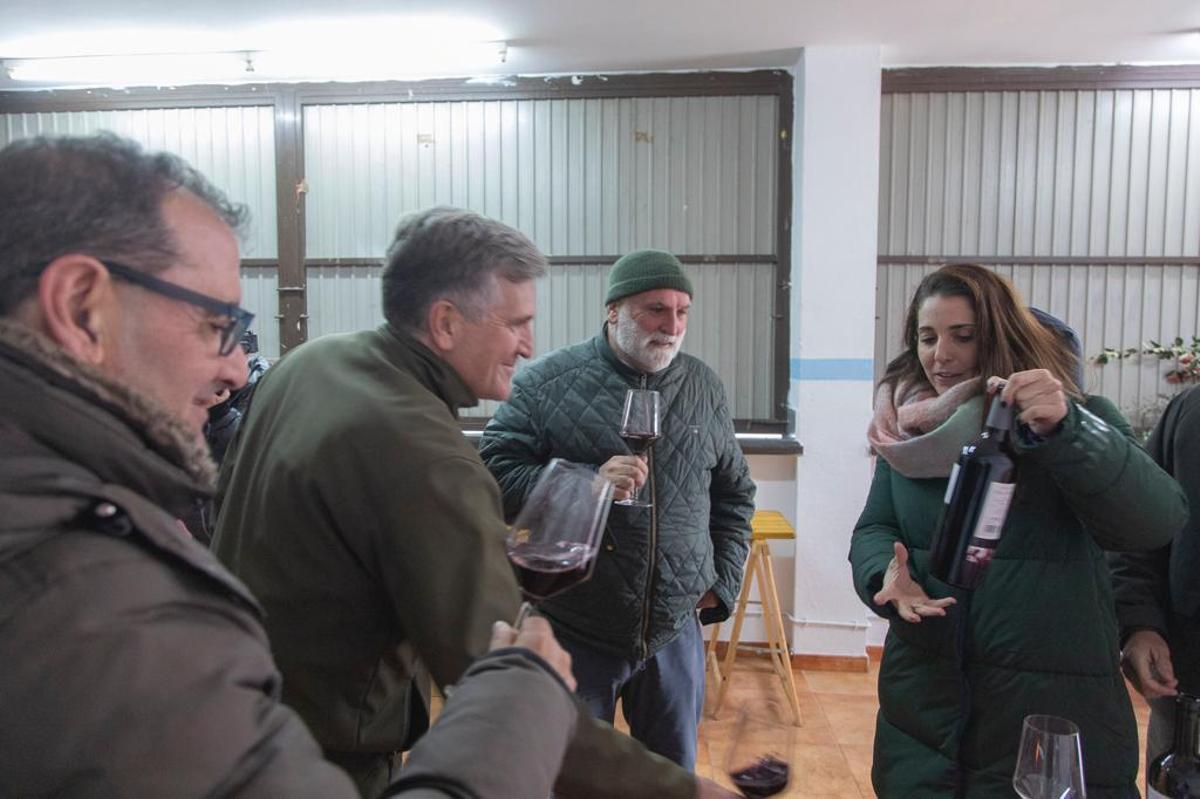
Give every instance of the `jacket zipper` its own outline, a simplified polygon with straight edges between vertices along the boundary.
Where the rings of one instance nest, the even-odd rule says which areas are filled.
[[[657,508],[656,489],[654,477],[654,448],[651,447],[647,455],[648,478],[650,485],[650,536],[647,562],[646,589],[644,593],[641,643],[642,659],[648,658],[649,648],[649,633],[654,584],[653,578],[656,558],[657,538]],[[639,380],[640,388],[645,389],[647,385],[647,377],[643,374]]]

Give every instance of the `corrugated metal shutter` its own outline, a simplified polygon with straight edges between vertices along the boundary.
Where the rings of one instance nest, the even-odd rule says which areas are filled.
[[[930,267],[922,266],[925,256],[1007,257],[1012,260],[1000,270],[1014,279],[1029,303],[1061,316],[1080,333],[1086,355],[1096,355],[1104,346],[1125,347],[1197,332],[1197,266],[1139,262],[1142,258],[1200,257],[1200,89],[910,93],[885,94],[882,100],[879,253],[889,261],[878,268],[876,374],[899,349],[900,324],[911,290]],[[1166,368],[1158,361],[1129,361],[1090,369],[1087,388],[1110,397],[1129,413],[1153,405],[1173,388],[1160,379]],[[1105,259],[1092,265],[1046,263],[1052,258]]]
[[[578,262],[553,265],[550,278],[539,288],[538,351],[543,352],[595,334],[603,317],[603,277],[609,258],[640,247],[659,247],[681,254],[714,256],[712,262],[688,265],[697,283],[696,307],[686,346],[723,376],[736,418],[771,419],[778,166],[777,161],[778,99],[772,96],[531,100],[305,106],[304,112],[308,259],[380,260],[400,216],[438,203],[470,208],[524,230],[550,256],[574,256]],[[309,336],[378,324],[378,267],[318,265],[309,265]],[[721,256],[739,256],[735,263],[721,262]]]

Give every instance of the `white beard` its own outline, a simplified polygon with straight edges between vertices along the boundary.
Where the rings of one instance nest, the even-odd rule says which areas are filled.
[[[643,331],[631,314],[627,305],[623,304],[617,307],[618,319],[612,328],[615,341],[620,352],[628,358],[636,368],[648,373],[657,373],[667,368],[679,352],[684,338],[683,334],[674,337],[656,333],[648,334]]]

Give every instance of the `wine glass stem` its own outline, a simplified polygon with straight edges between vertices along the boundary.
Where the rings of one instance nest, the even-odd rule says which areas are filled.
[[[527,601],[523,601],[521,605],[515,621],[513,625],[515,629],[519,630],[524,621],[533,609],[533,604]]]

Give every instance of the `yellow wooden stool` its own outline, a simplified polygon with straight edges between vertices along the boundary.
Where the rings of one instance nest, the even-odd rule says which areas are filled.
[[[757,579],[760,600],[756,604],[762,605],[764,625],[768,639],[767,653],[776,672],[780,679],[794,714],[796,727],[802,725],[799,703],[772,565],[769,541],[794,539],[794,529],[778,511],[755,511],[752,521],[752,539],[741,591],[733,617],[733,629],[723,663],[717,659],[716,648],[721,624],[713,624],[713,633],[707,648],[706,662],[711,669],[718,686],[717,694],[711,715],[716,718],[723,703],[731,678],[747,606],[752,582]]]

